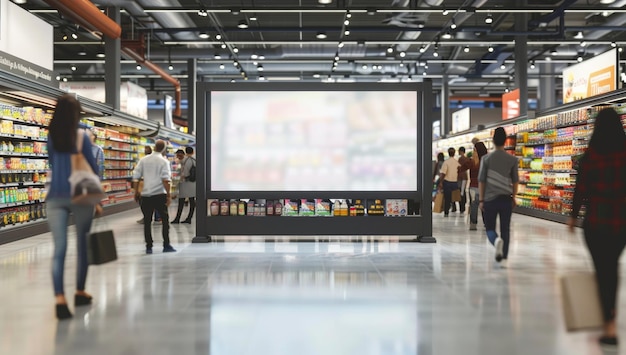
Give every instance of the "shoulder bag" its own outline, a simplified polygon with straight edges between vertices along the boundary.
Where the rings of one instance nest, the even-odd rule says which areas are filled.
[[[76,136],[77,148],[77,153],[71,155],[71,165],[72,171],[69,178],[71,195],[71,202],[74,204],[89,205],[97,205],[106,195],[101,185],[100,180],[91,167],[82,153],[84,133],[82,129],[79,129]]]

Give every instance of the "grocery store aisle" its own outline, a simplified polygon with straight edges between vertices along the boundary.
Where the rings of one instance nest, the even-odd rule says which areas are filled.
[[[86,289],[94,295],[94,305],[76,311],[73,320],[59,322],[54,318],[50,266],[51,244],[49,235],[44,235],[0,246],[0,354],[255,354],[343,354],[481,354],[601,354],[593,332],[566,333],[563,325],[557,278],[562,272],[591,269],[580,235],[570,236],[562,225],[517,215],[513,219],[513,239],[508,270],[493,267],[493,252],[480,231],[469,232],[462,216],[452,212],[450,218],[434,217],[436,244],[402,243],[391,237],[375,242],[365,237],[347,241],[333,238],[330,242],[264,242],[260,239],[243,237],[222,243],[189,244],[193,228],[188,225],[172,226],[172,242],[178,253],[163,254],[156,247],[153,255],[144,255],[139,213],[135,211],[107,218],[117,234],[119,261],[91,268]],[[72,242],[68,254],[66,281],[70,293],[74,286],[75,247]]]

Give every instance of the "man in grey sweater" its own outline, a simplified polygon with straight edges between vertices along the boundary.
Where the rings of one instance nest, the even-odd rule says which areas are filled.
[[[493,139],[495,150],[482,158],[478,177],[480,196],[479,206],[483,213],[488,239],[496,248],[495,259],[502,267],[506,268],[510,238],[510,225],[512,210],[515,205],[515,195],[517,194],[519,178],[518,173],[518,159],[507,153],[504,149],[506,134],[503,128],[499,127],[494,132]],[[496,219],[499,214],[500,220],[500,236],[495,232]]]

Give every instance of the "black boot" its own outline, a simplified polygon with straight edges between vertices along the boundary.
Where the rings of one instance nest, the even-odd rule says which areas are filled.
[[[189,198],[190,206],[189,214],[183,223],[186,223],[191,224],[191,220],[193,216],[195,210],[196,204],[195,198]]]
[[[170,222],[172,224],[179,224],[180,222],[180,218],[181,218],[184,207],[184,199],[180,198],[179,197],[178,202],[177,213],[175,219]]]

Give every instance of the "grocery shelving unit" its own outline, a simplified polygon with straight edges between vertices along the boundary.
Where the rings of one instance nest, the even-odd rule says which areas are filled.
[[[45,185],[48,166],[46,146],[47,138],[47,127],[57,98],[65,93],[59,89],[42,85],[5,72],[0,71],[0,244],[47,232],[49,227],[45,221]],[[103,184],[109,197],[105,202],[104,214],[108,215],[137,207],[131,194],[129,180],[140,150],[146,138],[135,135],[102,128],[105,133],[99,141],[104,149],[106,157]],[[193,141],[193,137],[174,130],[162,127],[157,123],[137,118],[113,109],[104,104],[83,98],[79,98],[85,116],[97,121],[101,126],[130,127],[139,133],[143,132],[176,141],[186,142]]]
[[[198,204],[195,242],[209,242],[212,236],[251,235],[415,235],[420,242],[435,242],[432,237],[431,184],[430,177],[433,171],[429,159],[431,154],[432,112],[431,83],[427,81],[423,83],[407,84],[374,84],[366,85],[313,83],[315,84],[260,83],[225,84],[200,83],[197,92],[198,134],[208,139],[197,141],[197,192]],[[418,109],[417,118],[417,190],[412,191],[212,191],[209,169],[212,165],[211,116],[211,91],[262,91],[413,91],[417,97]],[[347,217],[263,216],[223,216],[206,218],[208,214],[206,201],[217,199],[265,199],[278,200],[287,198],[311,199],[407,199],[419,206],[415,215],[400,217],[372,216]]]

